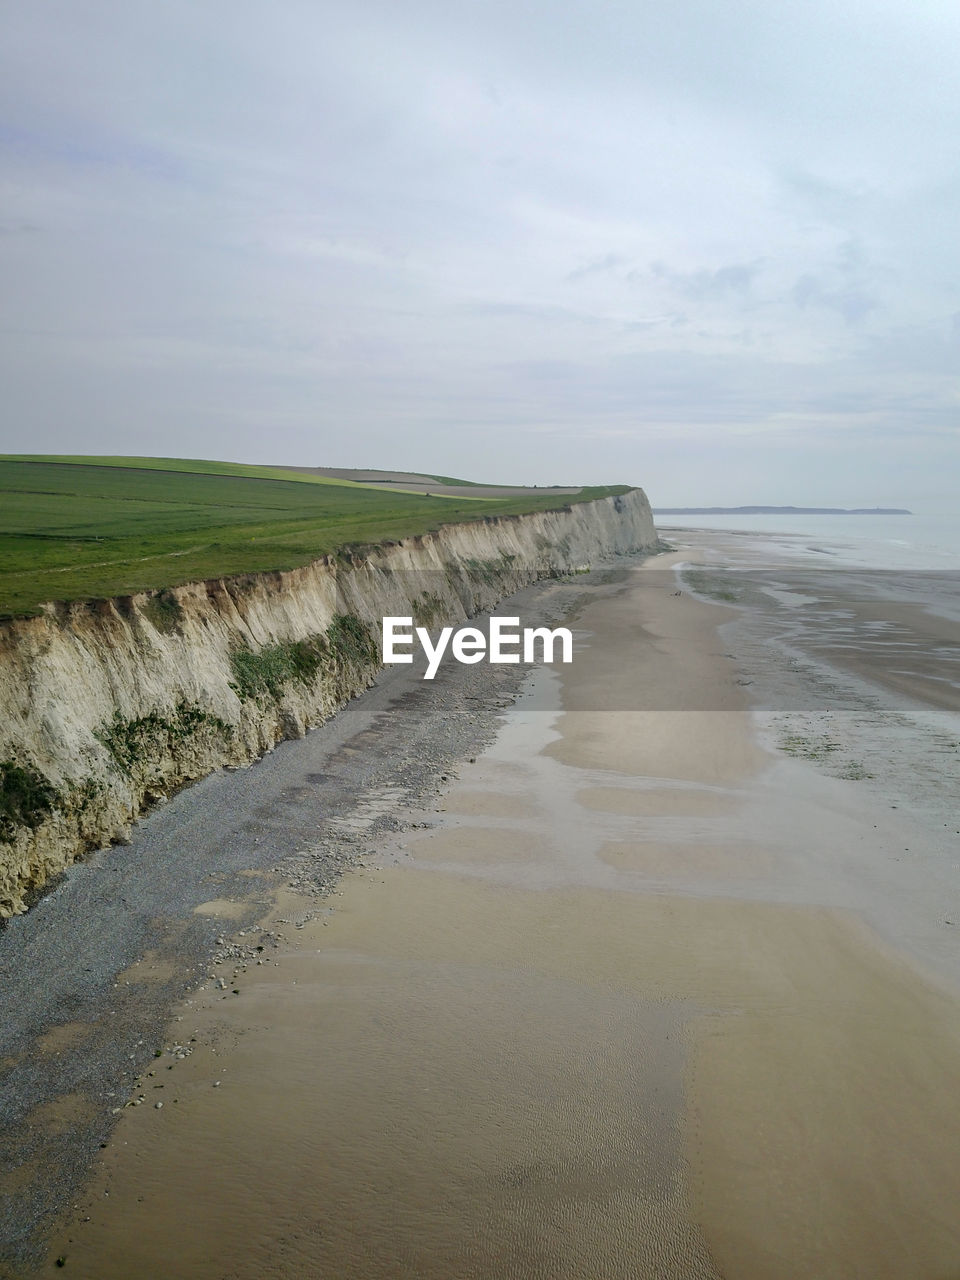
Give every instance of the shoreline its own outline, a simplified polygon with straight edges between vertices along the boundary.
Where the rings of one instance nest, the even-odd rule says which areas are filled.
[[[341,1277],[638,1276],[790,1280],[797,1274],[935,1279],[960,1263],[952,1211],[960,1186],[951,1082],[960,1068],[959,971],[941,901],[957,874],[916,812],[892,812],[875,779],[830,776],[838,757],[783,750],[795,732],[761,707],[767,685],[792,679],[787,719],[837,717],[836,686],[814,689],[809,671],[785,667],[766,616],[666,589],[681,550],[582,591],[574,625],[580,661],[534,677],[511,708],[507,685],[486,686],[485,744],[461,770],[433,776],[432,801],[401,811],[388,783],[361,813],[344,811],[339,833],[378,853],[342,879],[335,898],[315,902],[287,888],[253,935],[219,892],[200,919],[224,938],[218,977],[178,1006],[156,1064],[145,1062],[137,1091],[78,1201],[82,1208],[48,1256],[99,1280],[138,1271],[288,1277],[326,1270]],[[368,730],[342,747],[362,762],[376,745]],[[852,731],[877,710],[853,702],[841,709]],[[906,832],[915,861],[896,862]],[[704,535],[707,564],[722,539]]]

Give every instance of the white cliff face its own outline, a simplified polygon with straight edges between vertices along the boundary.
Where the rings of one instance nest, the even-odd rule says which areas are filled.
[[[0,762],[12,762],[51,790],[29,822],[19,822],[17,800],[0,827],[0,917],[25,910],[25,893],[40,887],[87,849],[124,837],[143,805],[223,765],[249,762],[283,738],[302,735],[368,686],[380,659],[362,629],[337,633],[336,617],[353,616],[377,639],[383,615],[413,615],[427,625],[457,624],[540,577],[589,564],[601,556],[655,547],[658,539],[645,493],[636,489],[625,495],[572,506],[566,510],[477,520],[374,549],[349,561],[330,557],[296,570],[190,583],[161,593],[49,607],[42,616],[0,624]],[[249,655],[248,668],[238,665],[238,655]]]

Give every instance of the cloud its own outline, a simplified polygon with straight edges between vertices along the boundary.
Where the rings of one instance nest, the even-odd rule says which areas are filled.
[[[608,273],[624,265],[628,260],[618,254],[608,253],[589,262],[569,273],[566,278],[572,281],[598,273]]]
[[[649,274],[659,281],[663,281],[683,296],[695,301],[724,298],[732,294],[745,294],[763,266],[761,260],[750,263],[733,263],[713,269],[701,269],[694,271],[683,271],[672,269],[658,261],[651,264]],[[642,280],[642,273],[634,272],[629,276],[632,282]]]
[[[954,173],[960,102],[951,86],[960,44],[960,11],[940,0],[928,4],[749,0],[732,8],[691,0],[667,6],[462,0],[268,5],[261,0],[114,4],[89,0],[82,6],[8,6],[0,17],[0,194],[6,211],[0,230],[0,368],[8,407],[3,448],[212,455],[465,471],[542,481],[648,474],[674,482],[691,464],[691,445],[711,452],[707,479],[734,486],[743,438],[811,502],[825,481],[819,457],[841,433],[889,440],[938,439],[956,417],[952,384],[960,284],[960,186]],[[945,484],[942,452],[916,453],[932,488]],[[879,486],[900,455],[891,446],[863,467]]]
[[[811,305],[826,307],[839,313],[848,324],[854,324],[862,320],[879,305],[876,299],[853,287],[836,290],[827,289],[816,276],[808,272],[797,279],[793,289],[793,297],[798,307],[802,310]]]

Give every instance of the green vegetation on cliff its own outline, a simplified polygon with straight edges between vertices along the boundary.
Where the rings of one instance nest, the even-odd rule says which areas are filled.
[[[287,683],[294,680],[308,683],[315,678],[321,667],[352,664],[374,670],[378,664],[378,648],[369,630],[360,619],[352,615],[336,615],[326,633],[298,641],[284,642],[262,647],[258,650],[239,649],[230,654],[235,679],[232,686],[240,698],[249,700],[265,694],[279,700]]]
[[[56,800],[56,793],[44,777],[32,768],[8,760],[0,762],[0,840],[10,839],[18,829],[24,827],[35,828],[46,818]]]
[[[19,455],[0,457],[0,616],[28,615],[49,600],[100,599],[215,577],[293,568],[334,552],[425,533],[446,523],[554,509],[628,490],[628,486],[583,489],[575,495],[522,491],[508,497],[476,498],[465,484],[463,495],[438,497],[260,466],[175,459],[97,458],[48,458]],[[175,600],[156,605],[171,628],[177,624]]]
[[[178,750],[200,734],[214,734],[227,741],[232,737],[234,727],[200,707],[181,700],[174,713],[164,714],[157,710],[141,717],[126,719],[116,712],[111,722],[96,734],[112,756],[117,767],[129,775],[137,767],[168,756],[175,756]]]

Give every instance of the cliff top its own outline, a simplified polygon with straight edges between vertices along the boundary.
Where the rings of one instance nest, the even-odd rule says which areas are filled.
[[[414,473],[362,472],[378,479],[352,480],[344,472],[259,466],[188,459],[10,455],[0,457],[0,616],[28,616],[49,600],[99,599],[214,577],[294,568],[339,551],[422,534],[446,524],[553,509],[629,491],[630,486],[548,489],[485,486]]]

